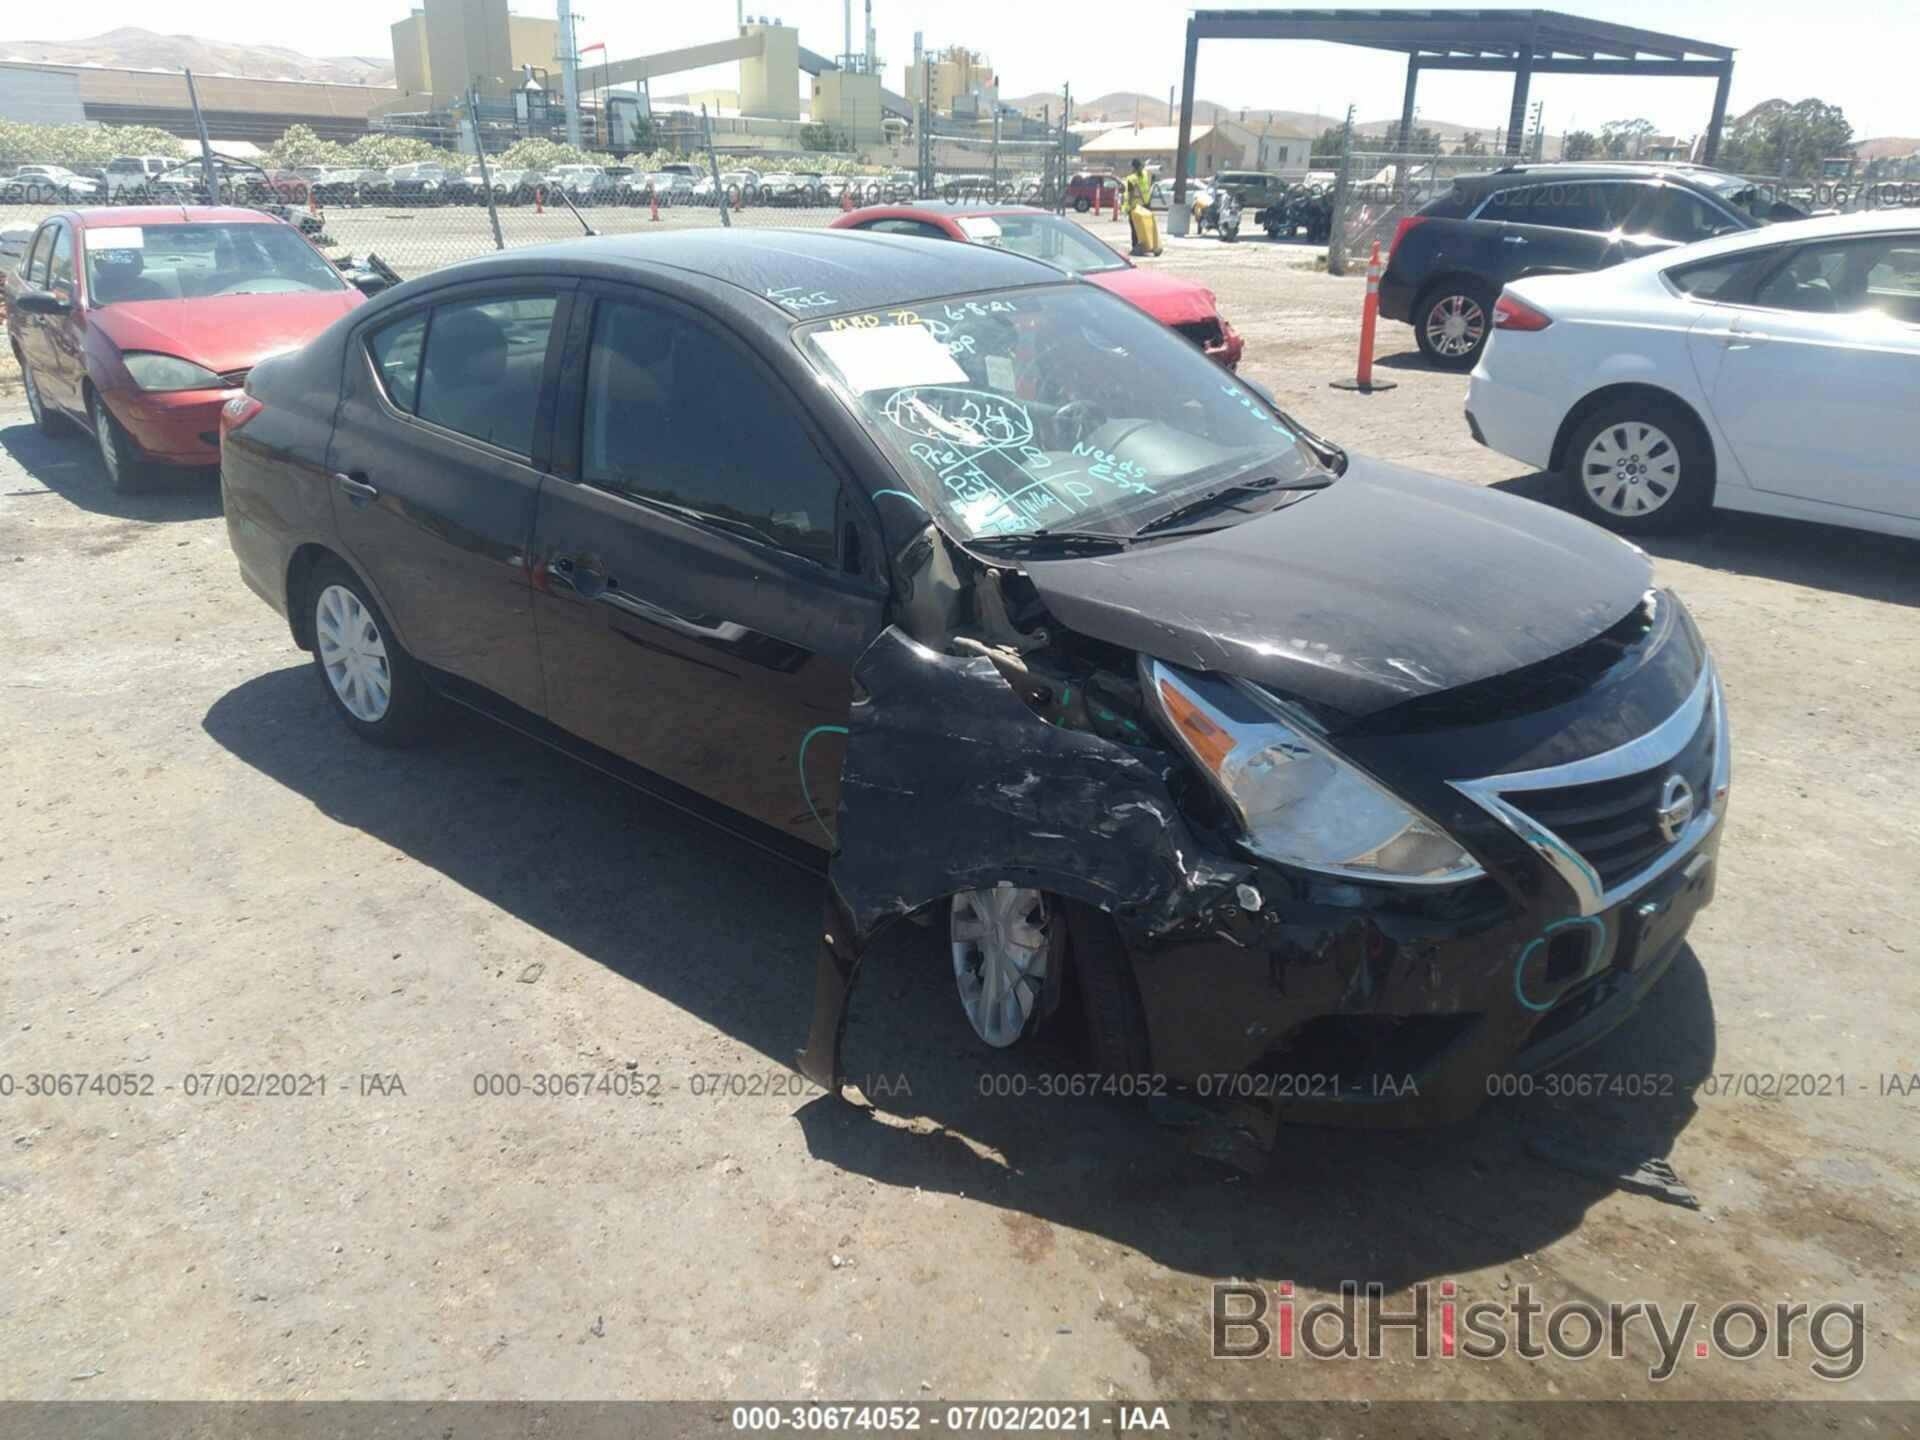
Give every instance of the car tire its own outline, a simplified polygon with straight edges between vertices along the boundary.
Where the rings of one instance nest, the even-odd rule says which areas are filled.
[[[1139,991],[1119,930],[1107,913],[1080,903],[1060,902],[1068,927],[1067,973],[1075,986],[1084,1025],[1084,1038],[1088,1062],[1101,1073],[1109,1076],[1144,1075],[1151,1071],[1151,1052]]]
[[[47,405],[29,368],[16,349],[15,358],[20,367],[23,385],[33,421],[37,430],[43,435],[50,437],[59,437],[71,433],[71,423],[66,417]]]
[[[1711,510],[1715,475],[1711,442],[1695,416],[1679,403],[1648,396],[1623,398],[1604,405],[1583,421],[1569,439],[1562,466],[1575,508],[1583,516],[1617,532],[1630,535],[1696,528]]]
[[[1471,369],[1483,351],[1490,331],[1494,300],[1486,286],[1472,279],[1441,281],[1424,292],[1412,312],[1417,344],[1430,363],[1441,369],[1459,371]]]
[[[156,468],[141,451],[137,443],[105,405],[98,393],[88,389],[88,406],[97,452],[110,487],[118,494],[134,494],[149,488],[156,478]]]
[[[419,667],[403,647],[363,581],[344,562],[330,558],[313,567],[305,586],[303,601],[317,679],[335,711],[352,732],[368,742],[396,748],[418,744],[434,731],[438,704]]]
[[[1074,200],[1074,209],[1079,213],[1086,213],[1091,209],[1090,202],[1084,197]]]

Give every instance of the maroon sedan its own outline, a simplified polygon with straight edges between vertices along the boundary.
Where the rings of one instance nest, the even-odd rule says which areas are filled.
[[[905,234],[991,245],[1044,261],[1120,296],[1200,346],[1209,357],[1230,370],[1238,368],[1244,341],[1218,313],[1215,293],[1195,282],[1139,267],[1073,222],[1038,208],[987,204],[924,202],[909,205],[875,206],[849,212],[834,220],[833,227]]]
[[[40,225],[18,269],[6,277],[8,329],[34,419],[49,434],[77,425],[94,436],[109,480],[116,489],[133,489],[163,466],[208,467],[219,462],[219,413],[255,363],[308,342],[364,298],[293,226],[255,210],[169,206],[80,210],[54,214]]]

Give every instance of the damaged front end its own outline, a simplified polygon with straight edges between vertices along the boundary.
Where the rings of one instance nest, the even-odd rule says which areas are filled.
[[[1365,682],[1375,703],[1345,707],[1219,674],[1292,716],[1353,771],[1469,853],[1472,862],[1419,885],[1316,870],[1262,845],[1152,692],[1154,610],[1141,595],[1138,636],[1096,623],[1102,637],[1059,623],[1061,610],[1086,615],[1091,593],[1110,616],[1122,566],[1085,558],[1021,566],[984,560],[928,524],[898,545],[895,619],[856,664],[812,1023],[801,1070],[837,1093],[849,1000],[873,940],[888,925],[958,893],[1012,885],[1054,896],[1110,920],[1146,1030],[1148,1067],[1175,1097],[1194,1102],[1268,1144],[1283,1120],[1421,1126],[1465,1117],[1490,1093],[1491,1076],[1552,1063],[1620,1023],[1672,963],[1694,914],[1709,899],[1727,776],[1724,712],[1703,644],[1676,599],[1651,593],[1580,642],[1500,674],[1493,662],[1447,687],[1407,682],[1407,669],[1335,673],[1319,658],[1324,695],[1351,701]],[[1486,777],[1555,772],[1592,770],[1599,800],[1636,825],[1642,790],[1684,770],[1707,819],[1661,851],[1658,869],[1586,888],[1574,866],[1473,790]],[[1224,628],[1187,613],[1161,631],[1184,662],[1202,659],[1195,635]],[[1065,593],[1062,565],[1096,577],[1078,596]],[[1243,613],[1224,667],[1261,618]],[[1657,728],[1662,739],[1640,753],[1618,743]]]

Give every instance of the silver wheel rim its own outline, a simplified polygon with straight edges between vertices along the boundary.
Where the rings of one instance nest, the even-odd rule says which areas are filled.
[[[351,590],[332,584],[321,591],[315,607],[315,640],[320,663],[335,694],[351,715],[367,724],[379,721],[388,710],[391,696],[391,672],[384,644],[374,617]]]
[[[23,384],[31,415],[36,424],[44,424],[44,417],[41,398],[31,372],[23,364],[22,369]]]
[[[953,898],[950,915],[950,941],[957,986],[963,1007],[976,1034],[991,1047],[1004,1048],[1013,1045],[1025,1032],[1045,984],[1049,946],[1049,917],[1044,896],[1038,890],[1003,887],[960,893]]]
[[[1631,517],[1648,515],[1668,504],[1682,479],[1678,451],[1667,433],[1645,422],[1630,421],[1606,427],[1593,438],[1582,457],[1581,484],[1595,506],[1609,515]]]
[[[1429,343],[1436,353],[1446,356],[1460,356],[1471,352],[1480,342],[1485,333],[1486,321],[1485,313],[1475,300],[1465,294],[1452,294],[1442,298],[1431,307],[1426,321],[1425,332]]]
[[[110,480],[117,483],[122,472],[122,459],[107,410],[103,403],[96,398],[93,403],[94,425],[95,436],[99,453]]]

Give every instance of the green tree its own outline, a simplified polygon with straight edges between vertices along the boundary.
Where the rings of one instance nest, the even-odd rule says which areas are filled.
[[[1314,142],[1310,153],[1310,164],[1316,168],[1326,168],[1337,163],[1342,152],[1345,131],[1344,127],[1335,125],[1325,128]]]
[[[291,125],[265,152],[266,163],[273,167],[293,167],[305,165],[345,165],[351,163],[348,148],[338,143],[324,139],[306,125]]]
[[[186,151],[181,139],[154,127],[77,124],[63,125],[32,124],[0,120],[0,168],[10,169],[21,164],[59,165],[72,169],[103,168],[114,156],[153,155],[185,158]]]
[[[1655,133],[1655,126],[1645,118],[1636,118],[1608,121],[1601,128],[1599,142],[1607,157],[1615,160],[1634,158],[1646,139]]]
[[[1777,98],[1762,102],[1729,124],[1716,162],[1724,169],[1746,174],[1809,178],[1819,175],[1822,161],[1850,154],[1854,130],[1841,108],[1811,97],[1794,103]]]
[[[1591,132],[1583,130],[1569,131],[1563,138],[1562,159],[1569,161],[1589,160],[1595,158],[1599,152],[1600,144],[1598,138]]]
[[[801,128],[799,136],[804,149],[815,152],[826,152],[847,148],[842,142],[842,138],[836,134],[830,126],[824,123],[812,123]]]

